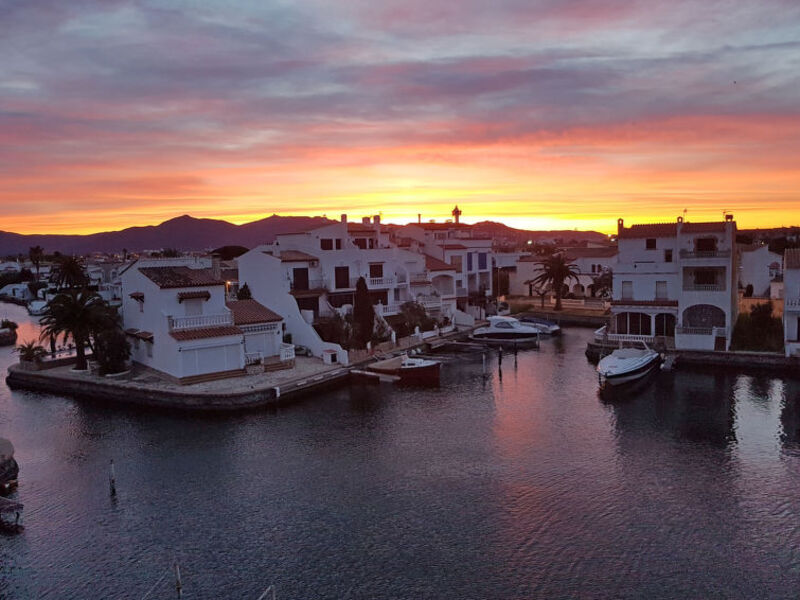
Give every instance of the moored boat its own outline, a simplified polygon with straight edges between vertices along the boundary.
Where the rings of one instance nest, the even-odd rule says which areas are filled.
[[[632,348],[624,348],[615,350],[609,355],[601,359],[596,368],[601,386],[618,386],[634,382],[647,376],[660,366],[662,359],[661,355],[645,345],[644,349]]]
[[[40,316],[44,314],[47,306],[47,302],[43,300],[33,300],[28,303],[27,308],[30,315],[35,316]]]
[[[14,448],[11,442],[4,438],[0,438],[0,490],[7,491],[16,485],[16,483],[19,471],[19,467],[14,457]]]
[[[505,316],[493,316],[488,318],[489,325],[476,329],[470,336],[471,340],[491,345],[499,345],[538,346],[540,330],[532,325],[520,322],[517,318]]]
[[[439,385],[441,363],[434,360],[408,356],[402,355],[376,362],[366,367],[367,370],[376,373],[390,375],[399,377],[399,383],[406,385]]]
[[[532,325],[539,329],[541,334],[548,335],[560,335],[561,329],[557,323],[540,317],[532,316],[523,316],[518,319],[523,323]]]

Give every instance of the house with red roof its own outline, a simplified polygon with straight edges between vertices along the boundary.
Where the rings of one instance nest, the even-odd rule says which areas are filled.
[[[218,262],[210,259],[188,257],[165,259],[142,259],[131,264],[120,275],[122,298],[121,312],[124,329],[131,344],[132,360],[182,383],[244,374],[247,364],[263,364],[270,362],[292,364],[293,354],[282,343],[283,317],[255,300],[231,301],[226,298],[226,282],[222,277]]]
[[[739,272],[736,248],[736,224],[731,214],[724,221],[691,223],[679,218],[674,222],[625,226],[622,218],[618,222],[618,259],[613,275],[612,316],[609,328],[601,333],[608,339],[624,341],[654,341],[658,339],[678,349],[725,350],[729,348],[732,329],[738,314],[738,282]]]

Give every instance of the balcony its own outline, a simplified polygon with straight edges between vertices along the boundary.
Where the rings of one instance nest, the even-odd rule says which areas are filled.
[[[726,291],[726,286],[723,284],[706,284],[684,283],[683,287],[683,291],[713,292]]]
[[[411,284],[425,284],[430,283],[430,275],[426,272],[419,272],[415,273],[411,273],[409,277]]]
[[[393,287],[395,284],[395,277],[368,277],[367,280],[368,288],[371,289],[385,287]]]
[[[168,316],[169,331],[175,331],[216,327],[233,326],[233,317],[231,312],[216,314],[178,317]]]
[[[636,342],[653,343],[655,339],[654,335],[627,334],[609,333],[605,325],[594,332],[595,341],[599,343],[614,342]]]
[[[720,258],[728,258],[732,255],[730,250],[702,250],[698,251],[680,250],[679,254],[681,259],[697,259]]]
[[[423,306],[428,312],[432,311],[441,310],[442,304],[441,297],[437,296],[425,295],[419,295],[416,300],[419,304]]]
[[[784,301],[784,305],[785,309],[789,309],[795,311],[800,310],[800,298],[786,298]]]
[[[297,281],[290,280],[290,291],[303,291],[323,289],[326,287],[324,279],[310,279],[307,281]]]

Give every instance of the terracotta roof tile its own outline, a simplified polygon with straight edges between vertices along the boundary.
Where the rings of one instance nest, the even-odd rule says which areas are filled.
[[[681,229],[682,233],[690,233],[725,232],[725,222],[701,222],[695,223],[687,222],[683,224]]]
[[[179,341],[185,341],[238,335],[242,335],[242,330],[235,326],[222,326],[216,327],[170,331],[170,336]]]
[[[301,251],[293,250],[286,250],[280,252],[280,258],[281,262],[296,262],[317,261],[318,257],[309,254]]]
[[[179,292],[177,295],[179,303],[184,300],[193,299],[203,299],[207,300],[210,299],[210,292],[207,290],[195,290],[197,291]]]
[[[619,238],[632,239],[636,238],[659,237],[673,237],[677,235],[677,223],[657,223],[655,224],[649,224],[633,225],[627,228],[623,228],[619,234]]]
[[[193,269],[183,266],[166,266],[162,267],[140,267],[139,271],[161,288],[176,288],[199,287],[224,285],[224,281],[215,277],[210,269]]]
[[[282,321],[282,317],[253,299],[226,302],[226,306],[232,311],[235,325],[242,325]]]
[[[429,271],[454,271],[455,267],[439,259],[429,255],[425,255],[426,269]]]

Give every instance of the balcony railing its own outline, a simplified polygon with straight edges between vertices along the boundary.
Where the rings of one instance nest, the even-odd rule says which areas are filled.
[[[395,277],[368,277],[367,282],[368,286],[370,289],[378,287],[391,287],[395,285]]]
[[[676,327],[675,330],[677,334],[688,335],[712,335],[714,331],[714,327]]]
[[[785,298],[784,303],[786,308],[800,309],[800,298]]]
[[[419,295],[416,301],[424,307],[427,311],[434,310],[440,310],[442,305],[441,297],[437,296],[433,296]]]
[[[654,341],[655,335],[626,334],[612,333],[607,333],[607,326],[604,326],[594,332],[595,341],[600,342],[608,341],[609,342],[644,342],[649,343]]]
[[[168,316],[169,329],[172,331],[193,329],[228,326],[233,325],[233,317],[231,312],[216,314],[178,317]]]
[[[680,257],[683,259],[692,259],[715,258],[728,258],[732,255],[730,250],[699,250],[695,251],[685,250],[680,250]]]
[[[430,279],[428,272],[418,272],[416,273],[412,273],[409,275],[411,283],[427,283]]]
[[[683,288],[684,291],[698,291],[705,292],[722,291],[726,291],[726,286],[723,284],[702,284],[684,283]]]
[[[295,347],[293,344],[285,343],[281,343],[279,355],[281,362],[287,362],[291,361],[295,359]]]

